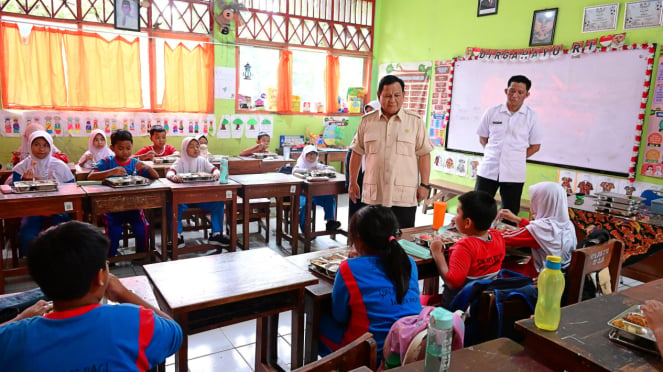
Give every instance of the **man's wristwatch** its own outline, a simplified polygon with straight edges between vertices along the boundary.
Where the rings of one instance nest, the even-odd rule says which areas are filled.
[[[420,183],[420,186],[425,188],[429,190],[431,189],[431,188],[430,184],[428,184]]]

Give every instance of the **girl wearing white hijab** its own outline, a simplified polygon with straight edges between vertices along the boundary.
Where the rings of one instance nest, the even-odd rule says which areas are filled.
[[[570,263],[572,250],[577,246],[577,240],[573,224],[570,220],[568,212],[567,196],[565,190],[555,182],[542,182],[529,187],[531,199],[531,214],[535,218],[531,221],[517,216],[507,209],[502,209],[499,213],[499,217],[518,223],[519,229],[502,233],[507,246],[532,248],[535,269],[539,273],[544,267],[547,254],[562,257],[562,269],[567,268]]]
[[[18,150],[12,152],[13,157],[12,162],[13,165],[17,165],[21,161],[30,156],[30,147],[29,136],[36,131],[45,131],[44,127],[37,123],[32,123],[27,126],[22,138],[22,143]],[[53,156],[61,160],[66,164],[69,160],[66,154],[62,153],[58,148],[53,145],[52,148],[53,149],[52,156]]]
[[[177,174],[188,173],[212,173],[214,180],[218,180],[220,175],[220,171],[206,159],[200,156],[200,146],[198,140],[193,137],[185,137],[182,142],[180,158],[176,160],[166,174],[166,178],[174,182],[182,182],[182,178]],[[210,202],[191,204],[178,204],[178,247],[185,247],[184,239],[182,235],[183,229],[181,220],[182,214],[185,210],[191,207],[201,208],[211,213],[212,231],[212,236],[208,239],[208,243],[223,247],[227,247],[231,244],[229,238],[222,235],[222,231],[224,214],[225,203],[220,201]]]
[[[24,180],[33,180],[55,179],[58,184],[74,182],[74,177],[68,166],[60,160],[52,156],[54,148],[51,137],[46,131],[35,131],[29,136],[30,151],[30,155],[13,168],[13,182]],[[21,256],[25,256],[27,252],[26,249],[30,241],[37,236],[45,222],[50,222],[51,226],[70,220],[69,214],[57,214],[48,217],[42,216],[29,216],[22,219],[19,233],[19,237],[21,244],[20,250]]]
[[[93,168],[99,160],[103,159],[109,156],[114,156],[114,154],[107,145],[107,138],[102,130],[96,129],[90,134],[89,139],[88,149],[82,156],[77,164],[82,168]]]
[[[308,145],[304,147],[302,154],[297,161],[292,173],[305,173],[311,170],[321,170],[325,169],[336,170],[332,167],[318,163],[318,152],[314,145]],[[330,231],[337,230],[342,224],[335,220],[336,206],[336,198],[332,195],[323,195],[321,196],[314,196],[312,199],[313,206],[320,206],[324,209],[326,224],[326,230]],[[300,228],[304,231],[305,216],[306,210],[305,206],[306,200],[305,196],[300,195],[300,201],[299,220]]]
[[[366,114],[376,110],[380,110],[381,106],[379,102],[380,101],[375,100],[370,102],[364,106],[364,113]]]

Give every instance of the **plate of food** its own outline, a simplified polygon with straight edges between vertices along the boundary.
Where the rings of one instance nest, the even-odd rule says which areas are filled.
[[[197,172],[195,173],[185,173],[179,174],[179,176],[182,180],[184,182],[198,182],[213,181],[214,179],[212,174],[203,172]]]
[[[335,178],[336,176],[336,172],[332,170],[312,170],[308,173],[310,177],[320,177]]]
[[[57,185],[57,181],[52,179],[48,179],[44,180],[24,181],[18,181],[13,184],[12,188],[12,192],[15,193],[44,192],[47,191],[57,191],[58,187]]]
[[[174,156],[165,156],[163,157],[155,157],[153,160],[155,165],[156,164],[167,164],[174,163],[178,158]]]
[[[438,234],[441,238],[443,245],[447,248],[451,247],[455,242],[466,236],[456,231],[448,230],[440,234]],[[414,242],[425,247],[430,248],[430,243],[433,241],[435,234],[432,232],[428,233],[424,233],[414,234],[412,236]]]
[[[321,274],[333,280],[339,268],[340,264],[348,258],[347,254],[338,253],[334,253],[326,256],[321,256],[310,260],[310,264],[309,267],[311,270]]]
[[[272,153],[262,152],[258,153],[255,153],[251,156],[257,159],[264,159],[273,158],[277,157],[277,155]]]
[[[147,185],[151,182],[149,179],[141,176],[137,176],[129,175],[130,176],[116,177],[109,177],[104,180],[104,183],[109,186],[117,188],[119,187],[142,186]]]
[[[637,338],[641,338],[655,342],[656,339],[652,331],[649,327],[647,321],[642,312],[639,305],[634,305],[610,320],[608,321],[608,325],[617,330],[623,333],[627,333]]]

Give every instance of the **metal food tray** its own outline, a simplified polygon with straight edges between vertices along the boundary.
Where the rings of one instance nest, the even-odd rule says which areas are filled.
[[[110,177],[105,179],[103,183],[111,187],[117,188],[121,187],[144,186],[150,184],[150,180],[144,177],[140,176],[126,176],[122,177]]]
[[[459,240],[466,236],[456,231],[447,230],[441,234],[439,234],[442,238],[442,242],[445,248],[449,248]],[[432,232],[428,233],[424,233],[412,234],[412,238],[414,242],[422,246],[429,248],[435,234]]]
[[[623,204],[615,202],[611,202],[602,200],[598,200],[595,202],[595,206],[599,207],[615,209],[616,210],[620,210],[626,212],[637,211],[641,207],[641,203],[635,204]]]
[[[271,158],[275,158],[279,155],[271,153],[270,153],[255,153],[251,156],[257,159],[264,159]]]
[[[179,174],[180,179],[181,178],[183,182],[196,182],[213,181],[214,179],[213,175],[209,173],[200,172],[198,173],[185,173]]]
[[[609,192],[599,192],[595,193],[599,200],[624,204],[638,204],[642,202],[644,198],[636,196],[630,196]]]
[[[595,207],[596,212],[607,213],[620,216],[626,217],[630,217],[635,216],[638,212],[637,210],[629,211],[624,211],[616,209],[598,206]]]
[[[163,157],[155,157],[153,160],[155,164],[165,164],[174,163],[178,158],[174,156],[167,156]]]
[[[322,177],[335,178],[336,176],[336,172],[328,170],[313,170],[309,172],[309,176],[312,177]]]
[[[610,340],[617,342],[646,351],[658,354],[658,350],[656,344],[656,339],[651,329],[625,320],[626,317],[632,314],[643,316],[640,305],[635,305],[630,307],[618,315],[606,322],[612,329],[609,335]],[[621,327],[619,323],[621,321]]]
[[[310,264],[309,267],[311,270],[321,274],[333,280],[335,276],[341,263],[348,258],[346,254],[340,253],[335,253],[330,255],[318,257],[310,260]]]
[[[57,182],[54,180],[36,180],[32,181],[15,181],[11,188],[13,193],[31,193],[40,192],[57,191],[58,189]]]

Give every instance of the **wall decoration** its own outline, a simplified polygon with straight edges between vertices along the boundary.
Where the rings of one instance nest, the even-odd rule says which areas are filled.
[[[663,5],[660,0],[651,0],[649,1],[645,1],[629,2],[625,4],[624,19],[624,29],[631,29],[653,27],[661,26],[662,21],[661,16]]]
[[[453,60],[438,60],[434,62],[433,87],[431,106],[431,118],[430,131],[429,135],[434,145],[440,147],[444,145],[444,130],[446,127],[451,96],[451,92],[453,69]]]
[[[140,8],[137,0],[115,0],[114,19],[114,25],[115,29],[140,32],[140,19],[139,12]]]
[[[640,169],[640,174],[651,177],[663,178],[663,157],[662,153],[663,149],[661,146],[663,143],[663,59],[659,59],[659,63],[657,69],[656,79],[654,83],[653,96],[651,105],[645,144],[644,157]],[[663,51],[663,45],[660,50]]]
[[[427,113],[427,109],[429,86],[429,82],[432,76],[432,61],[420,62],[398,63],[383,64],[379,66],[379,78],[389,75],[393,75],[397,76],[403,80],[405,84],[405,89],[402,108],[406,109],[415,113],[425,120]]]
[[[492,15],[497,14],[498,4],[499,0],[478,0],[477,16],[481,16]]]
[[[607,30],[612,30],[616,29],[617,23],[617,18],[619,7],[619,3],[613,3],[613,4],[585,7],[584,10],[582,31],[583,33]]]
[[[553,8],[551,9],[547,9],[534,11],[533,15],[529,46],[536,46],[551,45],[553,44],[558,8]]]

